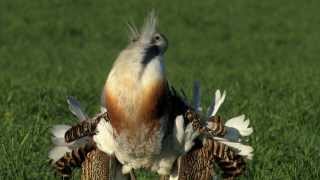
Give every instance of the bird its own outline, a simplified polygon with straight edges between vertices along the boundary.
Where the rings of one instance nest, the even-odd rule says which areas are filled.
[[[157,31],[157,18],[154,11],[149,14],[140,32],[136,27],[129,25],[131,33],[128,46],[120,52],[113,65],[106,80],[103,90],[101,99],[103,108],[108,112],[109,121],[101,121],[95,125],[95,132],[92,138],[97,148],[109,155],[115,156],[122,165],[122,173],[126,174],[135,169],[145,168],[160,174],[166,175],[170,174],[171,168],[177,157],[191,148],[194,139],[197,137],[198,133],[192,129],[191,125],[185,127],[183,121],[176,121],[175,116],[183,110],[184,106],[176,105],[175,98],[170,93],[170,87],[165,73],[164,58],[165,53],[168,47],[168,41],[164,34]],[[57,162],[59,157],[63,156],[63,152],[52,150],[49,156]],[[62,131],[56,130],[62,127],[57,127],[53,134],[57,137],[63,137],[68,128],[66,126]],[[73,150],[65,147],[63,150],[67,150],[69,153]],[[84,120],[85,114],[80,116]]]
[[[129,46],[122,50],[113,65],[105,83],[102,95],[102,103],[107,110],[110,118],[109,122],[103,121],[97,125],[97,133],[93,138],[96,143],[98,148],[109,154],[114,154],[123,165],[122,171],[125,175],[133,169],[146,168],[161,174],[169,174],[176,157],[182,153],[181,146],[192,141],[198,133],[192,130],[184,132],[185,127],[181,124],[175,126],[172,114],[173,105],[170,99],[170,87],[165,73],[164,56],[168,47],[168,41],[165,35],[157,31],[157,18],[153,10],[146,20],[140,32],[134,26],[130,26],[131,34]],[[188,133],[193,134],[181,142],[175,137],[177,132],[184,134]]]
[[[71,112],[79,118],[80,122],[75,126],[58,125],[53,128],[53,141],[56,146],[49,152],[49,157],[64,176],[69,176],[71,172],[71,167],[79,166],[79,162],[83,162],[88,152],[96,148],[117,160],[121,165],[121,174],[128,174],[137,169],[143,168],[155,172],[161,176],[168,176],[173,179],[176,177],[177,162],[186,164],[179,165],[179,172],[187,172],[180,167],[193,168],[192,164],[184,159],[194,159],[193,156],[198,158],[202,163],[211,163],[211,159],[217,160],[219,165],[224,165],[232,163],[243,167],[243,157],[251,157],[252,147],[240,144],[240,135],[248,135],[252,133],[248,127],[249,123],[245,123],[243,117],[230,120],[223,124],[216,114],[225,97],[225,93],[221,96],[220,90],[216,92],[214,102],[208,111],[206,122],[201,121],[199,114],[201,113],[199,87],[197,82],[194,89],[193,106],[170,85],[166,75],[164,59],[168,46],[168,40],[166,36],[158,31],[156,14],[153,10],[146,19],[140,31],[133,24],[127,24],[130,32],[128,45],[119,53],[106,79],[101,97],[101,113],[91,119],[85,114],[76,100],[72,98],[67,98]],[[206,158],[198,155],[205,151],[214,154],[209,162]],[[194,177],[201,177],[197,173]],[[218,151],[223,149],[223,153]]]

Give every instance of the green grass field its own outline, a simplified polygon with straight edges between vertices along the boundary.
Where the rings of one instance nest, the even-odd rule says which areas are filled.
[[[250,140],[255,149],[254,159],[248,165],[248,173],[241,179],[320,179],[320,18],[319,13],[320,1],[314,0],[305,1],[275,0],[262,1],[252,0],[235,1],[209,0],[184,2],[142,1],[109,2],[105,0],[90,1],[86,0],[35,0],[31,1],[15,0],[0,0],[0,166],[0,179],[57,179],[48,165],[47,153],[51,146],[49,129],[55,124],[67,123],[71,124],[76,122],[67,107],[66,96],[71,95],[77,97],[92,115],[98,111],[102,87],[113,62],[120,50],[126,46],[127,38],[126,21],[131,20],[140,25],[149,10],[156,9],[160,17],[160,30],[168,37],[170,44],[166,56],[166,70],[170,81],[175,87],[184,89],[190,96],[193,80],[201,80],[205,106],[216,89],[227,90],[227,99],[220,112],[223,117],[228,118],[244,113],[249,116],[255,131]],[[153,179],[146,172],[140,172],[142,178]]]

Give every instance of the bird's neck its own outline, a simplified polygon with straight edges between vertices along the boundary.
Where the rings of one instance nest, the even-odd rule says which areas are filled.
[[[155,128],[160,126],[159,118],[163,115],[168,91],[167,82],[164,72],[164,68],[162,63],[162,59],[158,58],[159,59],[154,59],[142,68],[142,64],[135,63],[129,64],[116,63],[110,73],[105,85],[104,94],[104,102],[108,111],[110,114],[112,126],[119,132],[125,129],[131,129],[134,127],[138,127],[142,125],[151,127],[148,128]]]

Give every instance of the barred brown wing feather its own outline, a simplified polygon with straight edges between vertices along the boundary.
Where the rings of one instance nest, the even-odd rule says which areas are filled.
[[[101,119],[108,120],[107,114],[106,112],[104,113],[98,114],[97,116],[91,119],[86,120],[79,123],[71,127],[65,134],[65,141],[68,142],[68,143],[86,136],[91,136],[95,134],[95,130],[97,126]]]
[[[57,174],[63,177],[70,177],[72,173],[72,169],[77,167],[81,167],[82,162],[84,162],[87,154],[95,148],[95,146],[94,145],[89,143],[82,147],[77,148],[72,150],[71,152],[67,152],[64,156],[54,163],[53,166],[56,170]]]
[[[214,175],[213,166],[214,157],[211,152],[210,149],[202,144],[198,139],[195,143],[195,144],[191,150],[185,155],[179,158],[178,162],[179,166],[178,174],[179,180],[196,179],[203,180],[207,180],[212,179]]]
[[[235,177],[240,175],[244,172],[245,168],[245,164],[244,160],[242,156],[238,155],[230,148],[226,145],[220,142],[213,140],[207,140],[206,143],[213,153],[215,161],[223,172],[223,177],[228,178]]]
[[[216,136],[223,137],[225,135],[226,131],[223,120],[222,119],[220,116],[213,116],[208,119],[209,130],[210,129]]]
[[[209,127],[207,127],[205,123],[204,124],[200,118],[200,115],[195,111],[193,109],[189,108],[184,114],[184,118],[188,121],[192,123],[193,128],[198,131],[212,137],[215,136],[222,137],[225,135],[226,131],[222,120],[220,116],[213,116],[209,118],[208,123]]]

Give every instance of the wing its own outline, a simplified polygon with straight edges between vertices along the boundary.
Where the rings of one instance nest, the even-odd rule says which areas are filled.
[[[170,176],[164,176],[160,179],[166,180],[173,179],[182,180],[193,179],[206,180],[210,180],[214,179],[215,175],[214,168],[214,162],[222,169],[223,173],[223,177],[227,179],[232,179],[240,175],[244,172],[245,168],[245,163],[242,157],[236,154],[227,146],[219,142],[212,139],[207,139],[202,142],[199,140],[195,141],[195,144],[191,150],[187,154],[180,157],[177,160],[174,167],[173,172]]]
[[[103,112],[90,119],[88,119],[77,124],[73,126],[66,131],[64,136],[66,142],[71,142],[87,136],[91,136],[95,134],[95,131],[98,124],[101,120],[105,120],[108,121],[109,119],[107,115],[107,111]]]

